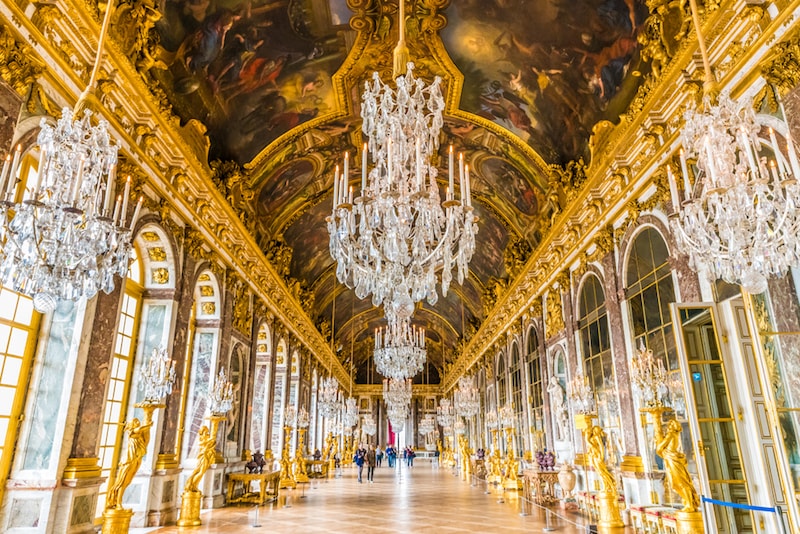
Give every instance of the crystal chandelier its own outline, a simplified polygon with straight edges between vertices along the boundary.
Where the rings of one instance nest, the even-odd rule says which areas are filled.
[[[333,209],[328,221],[331,255],[337,263],[337,278],[355,290],[357,296],[362,299],[371,294],[373,305],[387,304],[386,310],[400,318],[411,317],[415,303],[425,299],[432,305],[438,300],[436,272],[440,267],[442,292],[446,297],[455,264],[459,283],[463,283],[473,253],[477,221],[471,206],[468,169],[464,170],[463,158],[459,157],[460,200],[455,200],[454,157],[450,149],[449,185],[442,203],[436,179],[439,170],[430,162],[438,150],[444,104],[438,76],[430,86],[412,75],[413,63],[408,63],[404,37],[404,3],[400,2],[400,41],[395,51],[394,71],[395,89],[383,83],[376,72],[371,83],[365,83],[361,111],[364,137],[368,140],[362,152],[361,192],[355,198],[349,172],[349,154],[345,155],[342,174],[337,166],[334,180]],[[367,173],[368,154],[373,156],[374,168]]]
[[[407,405],[389,404],[387,408],[387,412],[388,418],[392,426],[392,430],[395,432],[401,432],[403,429],[409,413]]]
[[[334,419],[338,413],[341,402],[341,397],[338,383],[333,377],[329,377],[322,380],[319,389],[318,405],[320,413],[323,418],[330,420]]]
[[[646,407],[662,406],[662,400],[670,393],[667,384],[669,376],[664,366],[662,358],[656,359],[652,351],[641,346],[631,361],[631,381],[634,389]]]
[[[455,434],[460,435],[464,435],[466,432],[466,426],[462,419],[458,417],[453,427]]]
[[[405,318],[398,320],[390,320],[387,326],[375,329],[375,341],[374,358],[377,372],[388,378],[400,380],[412,377],[422,370],[426,357],[426,350],[425,329],[410,325],[409,319]]]
[[[389,407],[396,406],[402,406],[407,408],[410,403],[412,396],[412,379],[383,379],[383,393],[384,399]]]
[[[494,430],[498,429],[499,421],[497,411],[494,410],[486,414],[486,425],[490,430]]]
[[[419,433],[423,435],[428,435],[434,432],[436,428],[436,422],[432,415],[429,414],[420,422],[419,427]]]
[[[369,436],[375,435],[377,431],[377,426],[372,414],[367,414],[369,415],[364,416],[362,422],[362,429],[365,434]]]
[[[357,424],[359,419],[358,410],[356,403],[356,399],[350,397],[345,400],[345,409],[343,413],[342,418],[343,423],[346,427],[351,428]]]
[[[213,384],[209,394],[210,404],[210,411],[212,415],[222,415],[226,414],[231,410],[233,403],[233,384],[228,381],[224,368],[222,368]]]
[[[154,404],[159,404],[163,398],[171,393],[175,377],[174,362],[168,355],[165,347],[153,348],[152,354],[146,365],[141,368],[140,374],[139,387],[144,393],[143,403]]]
[[[298,414],[295,405],[290,405],[285,409],[284,416],[284,426],[293,428],[296,426],[297,418]]]
[[[306,428],[310,425],[310,420],[309,415],[307,411],[303,406],[298,410],[295,421],[297,428]]]
[[[480,394],[475,382],[475,376],[463,377],[459,378],[459,384],[458,388],[454,393],[454,403],[456,412],[460,415],[467,417],[472,417],[476,415],[480,408]]]
[[[455,420],[455,415],[451,401],[446,398],[440,399],[440,404],[437,408],[437,421],[442,427],[451,428]]]
[[[585,414],[593,413],[594,407],[594,396],[593,391],[589,384],[588,378],[579,371],[567,384],[567,395],[576,413]]]
[[[111,143],[107,122],[100,119],[95,127],[91,123],[91,112],[87,109],[82,118],[78,116],[96,82],[111,10],[109,4],[103,23],[93,70],[88,86],[73,110],[64,107],[61,117],[54,128],[43,118],[36,146],[39,150],[38,174],[35,184],[29,183],[24,191],[17,191],[21,146],[14,151],[13,161],[7,156],[0,177],[0,279],[3,285],[32,297],[35,309],[42,313],[52,311],[59,300],[77,300],[84,297],[91,298],[100,290],[110,293],[115,287],[114,275],[126,277],[131,254],[131,230],[134,226],[141,206],[141,197],[132,217],[127,216],[131,181],[126,182],[124,195],[114,200],[117,147]]]
[[[727,93],[720,94],[714,103],[711,97],[713,77],[697,13],[696,1],[692,0],[692,13],[706,75],[706,90],[702,110],[688,110],[681,138],[687,153],[681,153],[681,169],[684,183],[685,199],[672,222],[678,245],[688,256],[693,269],[705,272],[711,281],[721,278],[730,283],[742,285],[748,292],[757,294],[766,290],[768,276],[785,274],[790,267],[800,265],[800,242],[797,238],[800,227],[800,168],[791,138],[787,135],[788,160],[781,152],[774,134],[770,129],[770,148],[776,160],[767,162],[761,155],[760,127],[756,122],[751,102],[735,103]],[[696,157],[698,170],[697,183],[692,187],[686,157]],[[680,206],[674,178],[668,170],[673,206]]]

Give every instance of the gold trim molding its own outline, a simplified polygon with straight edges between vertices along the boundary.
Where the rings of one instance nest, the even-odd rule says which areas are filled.
[[[70,457],[68,460],[62,476],[63,479],[72,480],[94,478],[100,477],[102,473],[98,457],[76,458]]]

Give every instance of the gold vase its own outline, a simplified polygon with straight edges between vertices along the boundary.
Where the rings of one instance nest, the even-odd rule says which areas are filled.
[[[200,516],[201,501],[203,493],[199,491],[184,491],[182,495],[180,513],[177,526],[182,527],[192,527],[201,525]]]

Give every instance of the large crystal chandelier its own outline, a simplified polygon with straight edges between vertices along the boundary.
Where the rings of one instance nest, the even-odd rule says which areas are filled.
[[[327,377],[321,381],[319,388],[318,405],[321,416],[328,420],[333,420],[338,413],[341,402],[341,396],[337,380],[332,377]]]
[[[418,430],[420,434],[424,435],[428,435],[434,432],[436,428],[436,422],[434,418],[430,413],[425,418],[420,421]]]
[[[298,413],[296,408],[294,405],[290,405],[285,409],[284,416],[284,426],[293,428],[296,426],[297,418]]]
[[[233,403],[233,384],[227,378],[224,368],[222,368],[213,383],[209,393],[210,407],[210,411],[212,415],[217,415],[226,414],[231,410]]]
[[[174,362],[169,356],[165,347],[159,347],[153,349],[150,359],[145,366],[143,366],[139,374],[139,388],[144,392],[143,399],[144,403],[156,404],[160,403],[162,399],[171,393],[175,377]]]
[[[440,399],[440,404],[437,408],[437,421],[442,427],[451,428],[455,420],[455,413],[451,401],[446,398]]]
[[[305,407],[301,407],[298,411],[296,417],[295,422],[297,428],[307,428],[310,423],[310,418],[308,412]]]
[[[426,356],[425,339],[425,329],[410,325],[409,319],[405,318],[398,320],[390,320],[387,326],[375,329],[375,341],[374,358],[377,372],[388,378],[400,380],[413,377],[423,368]]]
[[[575,413],[586,414],[594,413],[594,394],[587,377],[578,371],[571,381],[567,383],[567,396],[575,412]]]
[[[412,396],[412,379],[383,379],[383,393],[384,399],[388,406],[402,406],[407,407],[410,403]]]
[[[689,257],[692,268],[705,272],[711,281],[721,278],[730,283],[740,284],[750,293],[760,293],[766,290],[768,276],[785,274],[790,267],[800,264],[800,242],[797,235],[800,230],[800,168],[791,139],[787,134],[788,159],[782,154],[771,129],[769,144],[775,160],[767,162],[761,155],[763,142],[759,139],[760,129],[749,101],[736,103],[725,92],[712,101],[713,78],[697,12],[696,0],[691,0],[694,21],[706,76],[706,93],[702,110],[691,110],[686,113],[682,139],[686,152],[681,154],[681,167],[684,183],[685,199],[672,224],[679,246]],[[686,157],[695,157],[700,174],[692,188]],[[670,170],[669,174],[673,205],[679,206],[677,187]]]
[[[507,404],[499,409],[498,414],[498,419],[500,426],[505,429],[514,427],[516,418],[512,406]]]
[[[460,199],[455,200],[454,157],[450,150],[449,185],[442,203],[436,179],[439,170],[430,162],[438,150],[444,105],[438,76],[431,85],[413,77],[413,63],[408,63],[404,37],[404,3],[400,2],[400,41],[395,51],[394,71],[395,89],[383,83],[377,73],[373,73],[373,82],[365,84],[361,109],[364,137],[368,140],[362,152],[361,187],[356,196],[350,183],[349,154],[345,155],[342,174],[337,166],[334,184],[332,215],[327,219],[330,238],[330,252],[337,265],[336,273],[339,280],[354,288],[357,296],[362,299],[371,294],[374,305],[387,304],[386,311],[401,318],[412,315],[415,303],[425,299],[432,305],[438,300],[436,271],[441,268],[442,294],[447,295],[455,264],[459,283],[463,283],[474,248],[476,220],[471,204],[468,170],[464,171],[463,159],[459,157]],[[368,154],[376,165],[367,173]]]
[[[0,178],[0,280],[4,286],[31,296],[36,310],[45,313],[53,310],[60,299],[77,300],[83,297],[91,298],[100,290],[110,293],[115,285],[114,275],[126,277],[131,254],[131,229],[135,224],[141,205],[141,197],[132,218],[127,216],[131,181],[126,182],[124,195],[114,199],[117,147],[111,143],[107,121],[101,120],[93,127],[89,110],[78,117],[96,82],[111,10],[109,5],[103,22],[93,71],[87,87],[73,110],[65,107],[54,128],[43,117],[35,148],[39,150],[38,174],[34,183],[28,183],[24,191],[18,191],[18,176],[21,148],[17,147],[12,160],[7,156]]]
[[[662,359],[656,359],[652,351],[641,346],[636,355],[631,360],[631,380],[633,388],[647,408],[663,404],[661,400],[668,395],[669,391],[667,383],[669,378]]]
[[[464,376],[459,379],[459,384],[458,388],[454,393],[454,403],[456,412],[461,416],[472,417],[476,415],[480,408],[480,394],[475,382],[475,376]]]
[[[372,414],[370,413],[362,418],[362,429],[365,434],[369,436],[374,436],[377,431],[377,425]]]
[[[400,432],[404,429],[405,421],[409,415],[408,405],[391,404],[387,406],[387,415],[394,432]]]

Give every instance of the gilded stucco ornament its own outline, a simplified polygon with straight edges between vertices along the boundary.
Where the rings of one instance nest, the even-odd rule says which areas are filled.
[[[44,65],[38,58],[31,47],[17,40],[9,28],[3,25],[0,29],[0,78],[13,88],[20,96],[24,96],[44,70]]]
[[[800,32],[795,32],[791,39],[779,43],[774,46],[767,60],[763,61],[760,66],[761,75],[767,83],[754,98],[754,108],[759,111],[766,104],[772,112],[776,112],[778,108],[778,99],[785,96],[800,83]]]
[[[511,279],[515,279],[522,270],[529,257],[532,252],[532,248],[529,242],[518,235],[514,234],[509,236],[509,240],[504,252],[504,261],[506,272]]]
[[[159,37],[153,26],[162,18],[162,13],[158,10],[158,6],[154,0],[122,0],[116,9],[116,19],[113,25],[112,36],[124,54],[132,59],[138,71],[144,75],[150,68],[157,67],[163,69],[167,68],[163,61],[157,60]]]
[[[562,310],[561,291],[556,289],[551,289],[548,293],[546,299],[546,319],[545,323],[546,331],[546,338],[551,338],[559,333],[565,328],[565,324]]]

